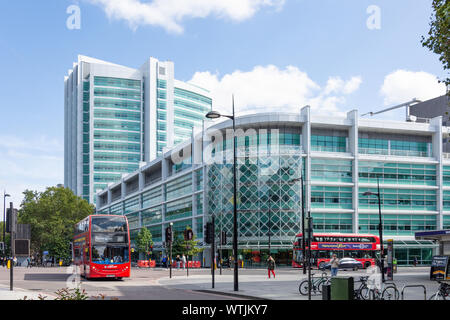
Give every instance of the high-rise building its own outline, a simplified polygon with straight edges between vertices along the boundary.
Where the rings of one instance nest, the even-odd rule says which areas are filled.
[[[95,192],[120,179],[123,174],[132,172],[139,168],[140,163],[150,161],[160,155],[165,147],[170,148],[190,137],[193,126],[201,126],[205,115],[211,108],[212,100],[208,91],[197,86],[174,79],[174,64],[170,61],[160,61],[151,57],[138,69],[127,67],[80,55],[64,80],[65,122],[64,184],[76,193],[92,203],[96,203]]]

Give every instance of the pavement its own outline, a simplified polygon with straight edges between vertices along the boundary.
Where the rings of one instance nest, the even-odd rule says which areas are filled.
[[[239,291],[234,292],[233,269],[224,269],[222,276],[217,269],[215,275],[215,288],[212,288],[212,279],[210,269],[190,269],[188,277],[185,270],[173,270],[173,277],[169,278],[169,271],[163,268],[141,269],[133,268],[131,278],[118,281],[108,279],[92,281],[80,280],[81,289],[85,289],[88,296],[92,299],[104,296],[108,299],[131,300],[235,300],[260,299],[279,300],[305,300],[309,298],[300,294],[298,288],[301,281],[307,279],[307,275],[303,275],[302,269],[282,268],[277,269],[275,278],[268,279],[266,269],[239,269]],[[71,274],[63,267],[57,268],[15,268],[14,291],[9,291],[9,273],[6,268],[0,268],[0,300],[39,300],[39,296],[45,296],[47,301],[56,298],[56,291],[67,286],[67,281]],[[429,267],[399,267],[398,273],[394,274],[394,281],[400,293],[405,285],[425,285],[427,292],[427,299],[438,289],[438,283],[429,280]],[[424,300],[423,288],[419,287],[405,288],[404,295],[405,300]],[[339,271],[338,276],[351,276],[357,281],[359,277],[368,275],[364,269],[360,271]],[[322,300],[322,295],[312,293],[312,300]],[[320,276],[321,272],[313,269],[314,276]],[[360,285],[356,281],[355,288]]]
[[[53,300],[55,297],[55,295],[49,295],[48,293],[44,292],[35,291],[18,288],[13,288],[12,292],[9,286],[0,285],[0,300],[40,300],[45,297],[45,300]]]
[[[160,278],[158,281],[159,284],[168,288],[184,289],[189,288],[190,290],[208,292],[237,297],[256,299],[281,300],[306,300],[309,298],[300,294],[298,289],[301,281],[307,279],[307,275],[303,275],[302,270],[286,270],[280,269],[276,271],[276,278],[268,279],[266,270],[259,270],[259,274],[246,274],[240,268],[239,285],[239,290],[234,292],[234,283],[232,274],[226,274],[220,275],[218,271],[215,272],[215,281],[214,288],[212,288],[212,279],[211,274],[193,275],[188,277],[177,275],[171,278],[167,277]],[[425,286],[427,299],[438,290],[438,283],[429,280],[429,267],[405,267],[399,268],[398,273],[394,274],[394,283],[399,291],[401,300],[401,293],[404,288],[404,292],[403,298],[406,300],[424,300],[424,289],[421,287],[404,287],[407,285],[416,285]],[[359,285],[359,277],[368,275],[367,271],[363,270],[361,271],[339,271],[338,276],[349,277],[354,277],[355,285],[357,289]],[[314,300],[322,300],[322,293],[313,293],[311,299]],[[320,276],[321,272],[317,270],[312,271],[313,276]]]

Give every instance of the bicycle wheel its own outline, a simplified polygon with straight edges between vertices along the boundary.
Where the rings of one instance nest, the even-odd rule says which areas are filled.
[[[369,300],[370,298],[369,294],[370,292],[370,291],[368,287],[364,287],[362,288],[358,291],[359,297],[362,300]]]
[[[440,293],[436,293],[432,295],[429,299],[430,300],[446,300],[445,297],[443,297]]]
[[[309,284],[308,286],[308,280],[305,280],[301,282],[299,286],[299,290],[300,294],[305,295],[309,294],[308,293]]]
[[[323,279],[319,280],[316,284],[316,290],[320,293],[322,293],[322,286],[327,283],[327,279]]]
[[[388,286],[390,287],[387,287],[383,290],[382,297],[383,300],[399,300],[399,293],[397,289],[393,286]]]

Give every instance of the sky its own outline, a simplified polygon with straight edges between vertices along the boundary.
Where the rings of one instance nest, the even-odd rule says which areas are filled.
[[[135,68],[140,67],[148,57],[174,61],[176,79],[193,82],[212,91],[215,109],[231,112],[231,94],[235,95],[237,114],[271,111],[298,112],[304,105],[310,105],[315,115],[345,116],[346,112],[357,109],[361,115],[370,111],[376,111],[417,98],[426,100],[446,93],[444,85],[439,83],[446,75],[437,56],[420,45],[421,37],[427,35],[431,11],[431,0],[172,0],[17,0],[4,2],[0,6],[0,95],[1,99],[0,156],[0,193],[7,192],[15,207],[19,207],[24,189],[42,191],[64,181],[64,77],[80,54]],[[404,120],[404,109],[378,115],[377,119]]]

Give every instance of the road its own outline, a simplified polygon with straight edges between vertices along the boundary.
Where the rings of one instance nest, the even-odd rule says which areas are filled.
[[[99,280],[88,280],[81,279],[81,288],[85,290],[90,297],[106,296],[106,299],[133,300],[238,300],[255,298],[260,299],[291,300],[302,300],[308,297],[299,295],[298,284],[307,277],[298,269],[286,268],[277,268],[276,273],[276,279],[267,279],[267,271],[263,269],[239,269],[239,296],[233,296],[233,270],[229,269],[224,270],[222,277],[216,269],[215,289],[211,289],[211,278],[210,269],[190,269],[188,278],[185,270],[179,270],[173,269],[173,276],[170,280],[168,270],[159,268],[153,269],[144,269],[132,268],[131,278],[120,280],[103,279]],[[55,291],[70,286],[71,267],[33,268],[16,267],[14,271],[14,287],[45,295],[49,297],[55,297]],[[426,285],[428,298],[437,288],[437,284],[429,280],[429,267],[422,267],[414,268],[407,267],[399,269],[394,278],[396,284],[399,291],[406,285],[415,284]],[[405,299],[423,300],[423,288],[408,288],[405,292]],[[9,286],[9,270],[0,266],[0,288],[4,292]],[[368,275],[366,270],[358,271],[340,271],[338,276],[353,276],[356,282],[360,276]],[[316,294],[312,299],[320,300],[322,295]],[[321,272],[314,270],[318,277]],[[0,299],[4,299],[0,293]],[[359,284],[355,283],[356,289]]]
[[[107,299],[132,300],[235,300],[238,298],[221,295],[201,292],[197,292],[187,289],[168,288],[158,284],[156,280],[169,276],[169,271],[162,269],[138,269],[133,268],[131,278],[119,280],[88,280],[81,279],[81,288],[85,290],[90,297],[99,297],[99,295],[105,295]],[[14,270],[14,288],[18,288],[40,293],[48,297],[56,297],[55,292],[60,289],[68,287],[67,281],[71,275],[71,269],[64,267],[38,268],[32,268],[16,267]],[[0,266],[0,287],[9,288],[9,270]],[[173,275],[178,276],[185,275],[186,272],[181,270],[173,270]],[[195,271],[190,269],[190,274],[203,274],[208,270]]]

